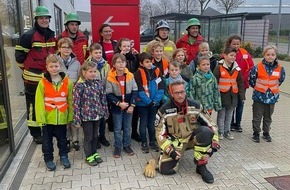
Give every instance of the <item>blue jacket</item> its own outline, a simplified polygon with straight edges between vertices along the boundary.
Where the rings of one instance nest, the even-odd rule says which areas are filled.
[[[155,70],[159,68],[155,67],[153,64],[151,69],[147,69],[141,66],[139,68],[134,74],[134,77],[138,87],[138,93],[136,102],[136,106],[147,106],[152,103],[155,103],[155,106],[159,106],[164,94],[164,84],[162,78],[162,74],[159,70],[159,74],[157,77]],[[146,75],[147,84],[149,91],[149,97],[147,96],[144,88],[142,84],[143,79],[141,75],[141,69],[145,71]]]

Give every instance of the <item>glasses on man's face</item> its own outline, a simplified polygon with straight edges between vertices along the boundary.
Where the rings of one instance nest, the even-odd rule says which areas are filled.
[[[183,91],[172,92],[174,93],[171,94],[178,95],[184,95],[185,93],[184,89]]]
[[[62,49],[69,50],[72,48],[70,47],[63,46],[62,48],[61,46]]]

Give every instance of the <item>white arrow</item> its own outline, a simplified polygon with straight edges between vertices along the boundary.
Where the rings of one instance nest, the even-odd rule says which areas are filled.
[[[113,18],[113,16],[109,16],[108,19],[103,23],[105,24],[109,24],[111,26],[129,26],[129,22],[110,22]]]

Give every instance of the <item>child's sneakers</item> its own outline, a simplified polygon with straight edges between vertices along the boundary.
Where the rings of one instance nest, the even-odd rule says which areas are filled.
[[[130,156],[134,155],[134,153],[130,146],[124,146],[123,151]]]
[[[234,138],[234,137],[230,132],[226,132],[224,135],[224,137],[230,140],[233,140]]]
[[[121,148],[115,148],[114,150],[113,157],[116,158],[120,158],[121,156]]]
[[[96,153],[92,155],[97,163],[102,163],[103,161],[98,153]]]
[[[44,163],[46,164],[46,166],[49,171],[54,171],[56,168],[56,166],[54,162],[52,161],[48,161]]]
[[[259,143],[260,141],[260,137],[258,132],[254,132],[253,135],[252,139],[253,141],[254,142]]]
[[[269,132],[264,132],[263,135],[263,139],[267,142],[272,142],[272,139],[270,135],[269,136]]]
[[[150,149],[151,149],[155,152],[159,152],[160,149],[159,148],[155,143],[149,143],[149,145]]]
[[[65,169],[68,168],[72,167],[71,166],[71,165],[70,161],[69,161],[67,156],[61,156],[60,159],[61,164],[63,165]]]
[[[98,165],[98,162],[96,161],[94,156],[92,155],[88,157],[85,159],[85,161],[86,163],[91,166],[95,166]]]
[[[141,149],[144,154],[149,153],[149,149],[147,143],[142,143],[141,148]]]

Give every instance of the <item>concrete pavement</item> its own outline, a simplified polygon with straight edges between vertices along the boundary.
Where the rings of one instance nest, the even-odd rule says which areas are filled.
[[[229,140],[226,139],[221,141],[221,150],[212,156],[208,165],[209,170],[214,174],[215,180],[214,184],[207,184],[203,182],[200,176],[195,173],[195,166],[193,162],[193,150],[187,151],[181,162],[180,170],[177,174],[170,176],[166,176],[159,174],[154,178],[145,178],[142,173],[146,162],[153,157],[157,157],[158,153],[143,154],[140,149],[140,145],[136,142],[132,140],[132,147],[135,152],[135,156],[128,156],[123,153],[121,158],[117,159],[112,157],[113,146],[107,147],[103,147],[99,150],[104,162],[95,167],[88,166],[84,161],[83,151],[73,151],[69,153],[69,157],[72,163],[72,168],[64,170],[59,162],[59,157],[54,157],[57,162],[57,167],[56,171],[52,172],[47,171],[42,157],[41,146],[38,144],[32,152],[32,157],[27,162],[23,162],[23,158],[17,155],[14,162],[9,170],[14,172],[9,172],[1,182],[0,189],[8,189],[16,183],[20,183],[20,189],[24,190],[55,189],[59,189],[63,190],[70,189],[83,190],[100,189],[104,190],[119,189],[128,189],[132,190],[139,189],[149,190],[190,189],[235,190],[253,190],[255,189],[266,190],[276,189],[263,178],[268,177],[290,175],[290,160],[289,156],[290,152],[290,119],[289,115],[290,107],[290,62],[281,62],[286,69],[286,80],[281,88],[282,92],[280,97],[280,101],[276,104],[271,131],[270,133],[273,139],[271,143],[266,142],[261,139],[261,143],[255,143],[251,141],[252,133],[251,123],[252,117],[252,111],[251,88],[247,92],[247,99],[245,105],[242,126],[245,132],[241,133],[233,133],[235,140]],[[24,172],[23,180],[20,179],[14,180],[16,175],[23,171],[16,170],[26,163],[28,167]],[[33,143],[29,134],[26,138],[27,143],[25,147],[21,147],[21,150],[26,150]],[[113,145],[113,133],[108,132],[107,135]],[[261,59],[255,59],[256,62]]]

